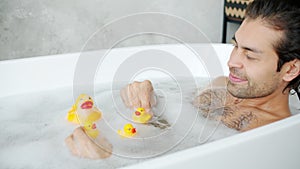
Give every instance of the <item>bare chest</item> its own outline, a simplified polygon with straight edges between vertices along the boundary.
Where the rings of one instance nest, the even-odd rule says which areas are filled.
[[[273,116],[268,113],[254,107],[247,106],[241,105],[242,100],[234,98],[231,96],[229,96],[225,90],[209,90],[204,92],[197,97],[194,102],[194,106],[198,107],[203,116],[207,117],[211,119],[218,120],[222,121],[225,125],[236,130],[243,131],[258,127],[272,122],[278,120],[278,117]]]

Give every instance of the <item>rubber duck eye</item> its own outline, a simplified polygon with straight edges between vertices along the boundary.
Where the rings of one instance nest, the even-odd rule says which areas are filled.
[[[91,100],[91,97],[89,97],[89,100]]]

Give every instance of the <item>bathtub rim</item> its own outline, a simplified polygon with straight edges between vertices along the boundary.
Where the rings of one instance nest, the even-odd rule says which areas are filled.
[[[233,150],[242,146],[238,145],[242,143],[244,144],[248,142],[258,142],[258,140],[269,137],[273,134],[279,131],[290,130],[296,130],[292,128],[300,129],[300,113],[289,117],[266,125],[244,132],[239,133],[231,136],[214,141],[176,152],[157,157],[134,165],[123,167],[125,169],[153,168],[159,169],[160,168],[181,168],[184,166],[190,166],[187,168],[198,168],[200,164],[202,167],[211,169],[224,168],[240,168],[238,167],[234,167],[225,163],[237,163],[233,159],[239,156],[236,155],[228,154],[227,159],[222,159],[218,158],[214,159],[222,163],[220,164],[211,163],[209,164],[203,160],[205,155],[212,156],[213,153],[219,153],[223,151],[227,152],[230,148]],[[261,167],[254,166],[257,168],[270,168],[270,166],[266,163],[260,163]],[[199,165],[193,166],[187,164],[193,161]],[[259,157],[265,154],[272,155],[265,152],[261,151]],[[253,166],[244,166],[243,168],[249,169],[253,168]],[[293,154],[295,155],[300,153],[300,149]],[[271,167],[273,168],[277,168],[281,166],[280,161],[277,167]],[[250,156],[249,160],[257,157],[254,156]],[[299,135],[295,141],[300,141]],[[265,145],[260,142],[261,146],[266,146]],[[300,163],[299,160],[297,163],[297,167]],[[250,149],[249,152],[254,151]],[[275,143],[274,147],[275,149],[276,145]],[[283,150],[282,153],[286,153]],[[296,161],[295,157],[293,161]],[[271,161],[265,161],[269,163]],[[296,168],[294,166],[290,168]],[[173,163],[175,160],[175,164]]]
[[[226,164],[222,158],[216,158],[216,160],[220,160],[220,164],[208,163],[203,160],[206,160],[205,155],[212,156],[210,155],[216,152],[227,152],[230,147],[233,152],[240,149],[242,144],[256,144],[262,146],[268,145],[261,141],[263,139],[273,139],[272,134],[277,133],[275,138],[280,139],[280,136],[286,134],[290,134],[294,140],[281,140],[284,141],[289,141],[295,145],[299,142],[300,144],[300,136],[296,135],[300,128],[300,114],[290,117],[249,131],[225,138],[209,143],[163,156],[154,159],[150,159],[144,162],[134,165],[126,167],[124,168],[139,168],[147,166],[153,168],[174,168],[182,166],[182,164],[190,160],[191,164],[196,164],[203,165],[204,168],[217,168],[221,166],[222,168],[226,167],[235,168],[229,164]],[[0,97],[5,97],[19,94],[28,93],[69,86],[68,83],[72,82],[73,78],[68,76],[70,74],[74,74],[73,70],[76,59],[79,55],[79,53],[72,53],[70,54],[54,55],[48,56],[2,61],[0,61],[0,77],[5,76],[3,79],[7,84],[0,86]],[[38,67],[47,72],[48,68],[46,63],[49,61],[63,70],[65,66],[69,67],[61,75],[67,77],[57,83],[40,83],[44,86],[39,87],[33,86],[32,88],[31,84],[26,84],[29,90],[5,91],[7,89],[11,90],[11,88],[18,85],[9,84],[15,81],[15,78],[18,80],[26,80],[26,77],[30,77],[30,73],[34,73],[34,70],[23,70],[27,74],[25,78],[17,76],[17,74],[23,71],[19,69],[25,64],[26,66],[31,65],[32,62],[37,62],[42,64]],[[281,148],[282,152],[294,154],[290,160],[285,161],[285,165],[293,164],[294,165],[300,165],[300,160],[297,161],[297,153],[299,156],[300,152],[296,147],[292,152]],[[58,71],[53,74],[48,74],[51,80],[56,79],[56,75],[62,73]],[[231,46],[230,44],[213,44],[217,47],[223,48]],[[6,75],[6,71],[14,70],[13,75],[18,77],[12,77]],[[277,165],[278,169],[281,165],[279,158],[274,160],[274,165]],[[261,166],[255,168],[265,168],[269,165],[260,160]],[[237,159],[237,156],[233,154],[229,154],[225,159],[236,157]],[[258,157],[251,154],[246,157],[252,159]],[[35,80],[39,80],[39,78],[48,79],[43,76],[38,75]],[[263,151],[258,156],[266,155]],[[232,51],[227,50],[225,53],[227,54]],[[55,60],[60,56],[60,61]],[[280,144],[274,144],[274,148]],[[247,149],[250,152],[255,150]],[[197,168],[197,166],[192,167],[190,168]],[[12,64],[18,64],[13,66]],[[52,85],[50,89],[49,85]],[[283,131],[280,133],[277,131]],[[183,159],[182,156],[186,156]],[[283,157],[282,155],[277,157]],[[251,166],[247,168],[254,167]]]
[[[81,53],[70,53],[54,55],[32,57],[28,58],[24,58],[0,61],[0,76],[5,83],[0,83],[0,97],[4,97],[8,96],[15,95],[22,93],[27,93],[52,89],[63,87],[73,86],[72,85],[74,78],[75,69],[79,56],[80,58]],[[223,67],[224,75],[228,75],[228,70],[226,65],[226,61],[229,57],[230,54],[233,47],[231,44],[213,43],[210,44],[204,43],[202,44],[187,44],[189,45],[202,48],[204,47],[211,46],[213,47]],[[154,48],[158,48],[160,49],[178,47],[182,46],[182,44],[164,44],[162,45],[134,46],[130,47],[117,48],[113,49],[114,51],[126,53],[126,52],[133,53],[139,50],[140,51]],[[103,53],[107,50],[99,50],[91,51],[85,52],[95,58],[94,53]],[[103,83],[107,83],[111,82],[105,76]],[[22,81],[22,87],[17,83]],[[201,78],[201,73],[200,76],[196,76]],[[11,72],[8,74],[5,72]]]

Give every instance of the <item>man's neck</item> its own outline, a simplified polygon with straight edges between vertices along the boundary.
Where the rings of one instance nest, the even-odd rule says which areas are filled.
[[[246,106],[254,107],[273,116],[275,116],[281,118],[287,117],[290,116],[289,101],[289,96],[288,92],[282,92],[278,90],[270,95],[269,95],[265,97],[250,99],[244,99],[241,103],[241,105]]]

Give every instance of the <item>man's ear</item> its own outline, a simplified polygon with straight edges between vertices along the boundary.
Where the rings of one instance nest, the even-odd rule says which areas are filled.
[[[288,82],[293,80],[295,78],[300,74],[300,61],[299,59],[295,59],[292,61],[288,62],[285,68],[284,67],[285,73],[283,77],[283,80]]]

